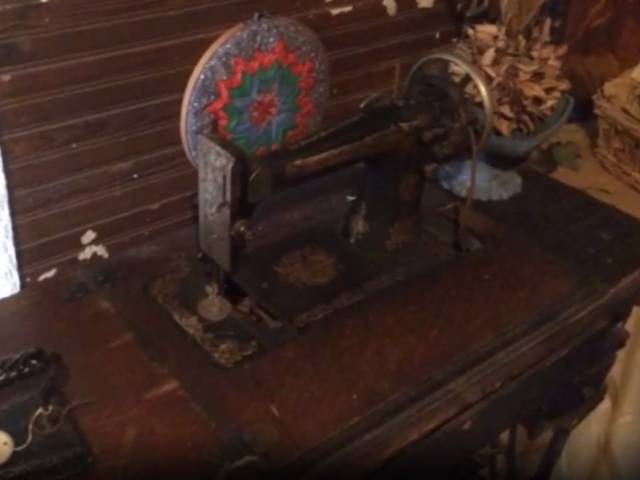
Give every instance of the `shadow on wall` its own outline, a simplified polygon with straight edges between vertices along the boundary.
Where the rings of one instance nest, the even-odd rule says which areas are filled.
[[[575,96],[580,103],[588,102],[592,96],[607,80],[616,77],[624,71],[640,63],[640,3],[636,0],[567,0],[570,4],[568,8],[565,28],[564,41],[569,44],[570,49],[566,61],[568,72],[574,86]]]

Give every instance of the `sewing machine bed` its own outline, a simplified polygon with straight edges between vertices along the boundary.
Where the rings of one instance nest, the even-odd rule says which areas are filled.
[[[423,211],[428,213],[424,215],[421,239],[413,246],[388,252],[367,252],[352,247],[343,236],[343,223],[358,184],[361,169],[356,168],[327,178],[312,185],[289,192],[255,215],[255,229],[260,237],[238,259],[238,268],[232,277],[255,302],[277,319],[301,327],[325,317],[338,309],[346,307],[394,284],[430,271],[437,266],[455,259],[460,254],[455,247],[455,224],[449,211],[435,211],[438,206],[442,207],[451,202],[443,192],[433,188],[424,195]],[[476,237],[469,245],[477,250],[483,246]]]
[[[171,245],[122,260],[127,286],[111,295],[152,357],[178,378],[224,439],[219,448],[221,462],[226,465],[252,457],[265,469],[289,475],[306,472],[318,479],[368,473],[380,467],[400,451],[424,438],[432,438],[452,418],[483,423],[483,416],[475,417],[473,406],[526,383],[530,374],[543,370],[590,339],[604,339],[615,321],[623,320],[634,297],[640,290],[640,249],[640,223],[610,207],[539,174],[526,171],[524,193],[506,202],[478,205],[471,219],[473,233],[483,242],[481,250],[455,255],[445,250],[425,272],[383,288],[364,300],[336,310],[273,349],[265,349],[231,369],[220,368],[155,301],[140,294],[152,279],[166,275],[176,260],[183,262],[198,255],[193,228],[174,236]],[[500,408],[509,418],[527,415],[543,403],[547,390],[539,388],[527,392],[526,401],[513,399]],[[446,207],[453,199],[430,185],[433,208]],[[484,427],[483,434],[498,434],[506,426],[501,418]],[[270,240],[253,246],[255,254],[285,232],[276,228]],[[312,206],[300,211],[298,219],[314,213]],[[258,280],[246,279],[249,288],[260,288]],[[439,248],[436,234],[428,248]],[[292,219],[282,219],[282,225],[293,225]],[[299,293],[289,290],[292,303]],[[585,369],[582,361],[576,364],[577,371]],[[567,383],[563,376],[555,388]]]

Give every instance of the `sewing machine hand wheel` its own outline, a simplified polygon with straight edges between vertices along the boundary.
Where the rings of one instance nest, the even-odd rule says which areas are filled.
[[[493,129],[492,121],[494,110],[494,104],[489,85],[485,80],[483,75],[477,68],[467,61],[454,53],[444,52],[437,52],[425,56],[413,67],[408,77],[405,96],[419,102],[425,98],[425,109],[442,108],[442,116],[452,118],[451,131],[468,136],[468,128],[472,126],[475,136],[476,150],[481,151],[488,141]],[[443,98],[442,102],[437,106],[433,104],[434,98]],[[474,98],[469,98],[469,92],[476,89]],[[475,98],[480,98],[481,110],[477,104]],[[434,94],[434,89],[446,95]]]

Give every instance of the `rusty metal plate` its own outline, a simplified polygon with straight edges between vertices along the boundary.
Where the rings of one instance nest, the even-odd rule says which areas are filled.
[[[278,200],[287,204],[287,214],[285,219],[277,203],[270,206],[267,218],[257,215],[257,228],[261,234],[260,242],[239,256],[233,279],[252,299],[279,321],[290,322],[299,327],[320,319],[336,310],[362,300],[392,285],[428,272],[438,265],[454,260],[459,254],[454,245],[455,226],[449,218],[441,214],[427,213],[423,221],[421,240],[413,246],[390,253],[368,252],[353,247],[343,236],[343,218],[350,201],[349,188],[337,188],[358,171],[341,173],[324,181],[327,186],[317,185],[312,194],[303,188]],[[423,212],[433,211],[434,204],[443,200],[427,193]]]

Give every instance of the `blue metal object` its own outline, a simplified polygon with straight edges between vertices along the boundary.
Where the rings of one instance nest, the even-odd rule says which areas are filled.
[[[514,170],[525,163],[534,150],[552,138],[568,119],[574,107],[574,99],[570,96],[564,96],[561,100],[555,113],[544,122],[533,135],[526,136],[518,134],[507,137],[492,135],[481,155],[479,155],[474,192],[474,199],[484,201],[504,200],[512,197],[522,190],[522,177]],[[461,160],[448,163],[438,169],[438,179],[441,186],[447,190],[461,197],[466,197],[471,181],[471,160]]]
[[[505,170],[511,170],[525,163],[533,151],[541,145],[551,139],[566,122],[571,114],[575,103],[573,97],[566,95],[561,100],[555,113],[544,122],[542,123],[534,134],[530,135],[515,134],[508,137],[499,136],[494,134],[490,138],[484,151],[486,153],[484,161],[493,167]]]

